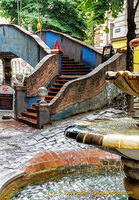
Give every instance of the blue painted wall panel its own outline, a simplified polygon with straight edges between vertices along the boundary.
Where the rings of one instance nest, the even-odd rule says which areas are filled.
[[[38,45],[32,38],[15,28],[11,26],[0,26],[0,52],[10,52],[23,59],[27,62],[33,67],[34,67],[37,65],[38,61]]]
[[[82,60],[85,65],[90,67],[93,68],[94,68],[95,64],[95,52],[92,50],[84,46],[82,48]]]
[[[46,32],[46,46],[47,44],[49,48],[53,49],[55,44],[56,39],[57,40],[60,46],[60,36],[58,34],[50,32]]]
[[[78,103],[74,105],[71,106],[73,107],[70,107],[55,114],[56,115],[51,115],[51,120],[58,120],[63,119],[70,116],[84,112],[86,112],[90,110],[95,110],[99,108],[101,108],[105,105],[108,104],[109,101],[120,94],[121,94],[121,90],[118,89],[115,85],[111,84],[105,89],[105,90],[98,95],[90,99],[87,99],[86,101]],[[109,98],[108,95],[108,90],[109,92]]]
[[[38,98],[39,100],[39,96],[35,96],[37,97],[30,97],[29,100],[29,107],[31,107],[33,103],[36,103],[37,101]]]

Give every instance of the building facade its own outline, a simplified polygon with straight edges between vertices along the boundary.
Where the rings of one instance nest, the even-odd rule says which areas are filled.
[[[105,24],[103,24],[99,32],[96,33],[95,40],[95,47],[101,50],[102,50],[105,45],[109,43],[113,45],[115,52],[120,48],[122,49],[126,49],[127,43],[126,37],[127,33],[127,6],[125,2],[124,8],[122,13],[119,13],[119,14],[118,18],[114,19],[110,16],[112,15],[108,15],[109,20],[106,21]],[[139,72],[139,47],[133,49],[134,57],[134,70],[135,72]],[[136,34],[138,38],[139,36],[139,5],[135,16],[136,30]],[[106,26],[109,28],[109,33],[106,34],[103,30],[104,30]]]

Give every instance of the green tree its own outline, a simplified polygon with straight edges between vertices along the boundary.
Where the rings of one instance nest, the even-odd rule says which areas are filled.
[[[104,23],[107,19],[107,14],[110,14],[110,12],[115,19],[118,15],[123,9],[124,2],[127,2],[127,11],[128,15],[127,20],[128,27],[127,38],[127,70],[133,71],[133,54],[132,50],[129,46],[129,42],[136,37],[136,33],[135,32],[136,28],[135,19],[135,15],[139,4],[139,0],[81,0],[80,6],[79,6],[82,10],[84,12],[91,13],[92,15],[92,23],[96,25],[99,25],[104,24]]]
[[[33,30],[36,31],[38,17],[40,18],[42,26],[42,30],[46,28],[46,23],[44,17],[45,13],[46,15],[46,12],[49,18],[48,24],[48,28],[58,31],[66,33],[72,36],[77,38],[82,39],[86,36],[85,31],[86,27],[86,23],[84,19],[85,18],[78,18],[79,12],[76,8],[77,7],[77,3],[70,0],[38,0],[38,7],[37,4],[37,0],[1,0],[0,4],[1,16],[8,18],[11,18],[11,23],[16,24],[20,24],[27,28],[27,25],[31,23],[33,27]]]

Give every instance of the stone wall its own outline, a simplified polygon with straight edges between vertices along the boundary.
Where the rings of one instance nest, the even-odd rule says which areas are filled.
[[[54,99],[50,102],[49,107],[50,114],[53,115],[60,112],[60,111],[65,110],[74,106],[78,104],[78,105],[91,99],[98,96],[100,94],[107,88],[108,84],[108,83],[105,79],[105,75],[106,71],[112,71],[125,70],[126,68],[126,56],[123,54],[116,54],[110,59],[102,64],[101,64],[90,73],[76,80],[71,81],[66,84],[62,87],[60,91]],[[81,109],[82,106],[80,106],[80,109],[78,112],[76,111],[76,107],[74,107],[75,111],[74,114],[80,112],[85,111]],[[84,108],[87,111],[90,108],[85,105]],[[103,95],[100,96],[102,103],[103,101]],[[63,115],[64,117],[64,112]]]
[[[25,82],[27,90],[27,97],[32,97],[36,96],[39,88],[43,86],[44,87],[48,87],[48,86],[53,79],[58,75],[59,75],[59,55],[47,55],[40,61],[32,72],[26,77]]]

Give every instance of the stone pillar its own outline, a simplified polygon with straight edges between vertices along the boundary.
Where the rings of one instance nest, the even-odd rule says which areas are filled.
[[[129,200],[138,200],[139,198],[139,161],[131,159],[124,158],[120,159],[122,160],[122,164],[124,165],[124,170],[126,177],[125,175],[124,181],[124,185],[126,190],[129,197]]]
[[[49,111],[47,101],[46,103],[45,99],[48,93],[47,89],[44,87],[40,87],[38,90],[38,96],[40,97],[40,101],[39,103],[35,105],[37,112],[37,124],[38,128],[42,128],[43,126],[44,125],[50,123],[50,113]]]
[[[4,68],[3,72],[4,70],[3,76],[4,74],[3,80],[4,84],[9,85],[13,84],[12,83],[12,74],[11,59],[9,58],[4,58],[2,59],[3,63],[3,70]]]
[[[37,126],[40,130],[43,126],[44,125],[51,123],[50,122],[50,113],[48,107],[48,105],[46,104],[39,104],[39,103],[35,105],[37,112]]]
[[[26,87],[24,86],[16,86],[15,89],[15,115],[17,116],[21,116],[21,112],[25,111],[28,107],[29,103],[29,100],[26,96]]]

